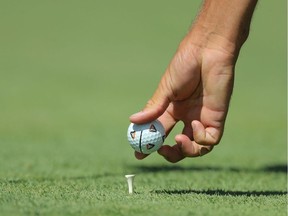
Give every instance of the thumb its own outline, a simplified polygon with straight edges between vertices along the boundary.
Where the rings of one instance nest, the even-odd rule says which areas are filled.
[[[147,103],[143,110],[134,114],[129,117],[130,121],[137,124],[141,124],[155,120],[163,114],[167,108],[170,102],[168,90],[163,85],[161,81],[158,87],[152,97]]]

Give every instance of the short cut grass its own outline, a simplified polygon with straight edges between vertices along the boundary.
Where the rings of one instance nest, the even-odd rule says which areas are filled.
[[[223,139],[213,152],[203,157],[184,160],[176,164],[170,164],[155,153],[142,161],[136,160],[126,138],[129,115],[140,110],[152,94],[162,74],[196,14],[201,1],[137,1],[128,0],[111,2],[107,1],[42,1],[29,0],[25,1],[0,1],[0,150],[0,216],[21,215],[91,215],[108,216],[163,215],[167,216],[184,215],[262,215],[286,215],[287,199],[286,126],[286,63],[287,59],[286,48],[286,1],[260,1],[255,13],[249,39],[241,51],[236,68],[235,86]],[[125,174],[136,174],[134,182],[135,194],[129,195]],[[166,144],[174,144],[173,136],[181,131],[181,123],[166,140]]]

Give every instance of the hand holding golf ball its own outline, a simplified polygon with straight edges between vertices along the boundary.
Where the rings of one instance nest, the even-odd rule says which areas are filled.
[[[128,128],[127,134],[128,140],[129,141],[132,148],[136,151],[140,153],[147,154],[149,154],[158,150],[162,145],[165,139],[165,130],[160,121],[156,120],[145,124],[137,124],[131,123]]]

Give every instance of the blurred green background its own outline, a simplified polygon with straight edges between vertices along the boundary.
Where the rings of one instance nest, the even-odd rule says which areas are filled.
[[[69,177],[86,176],[107,173],[129,173],[132,165],[162,165],[168,163],[156,154],[143,161],[136,161],[126,138],[126,132],[129,122],[129,115],[140,110],[152,94],[161,76],[197,13],[201,1],[184,0],[178,1],[134,1],[130,0],[116,1],[93,0],[78,1],[74,0],[46,1],[16,1],[0,0],[0,119],[0,180],[11,179]],[[236,69],[235,86],[223,139],[219,146],[210,154],[203,158],[183,160],[179,165],[187,166],[192,164],[228,166],[261,167],[265,166],[280,167],[286,166],[287,100],[287,21],[286,13],[287,5],[285,0],[260,1],[253,19],[250,36],[240,54]],[[173,135],[182,130],[178,127],[166,141],[173,145]]]
[[[259,1],[252,23],[250,37],[242,49],[237,63],[235,85],[223,139],[211,154],[200,158],[184,160],[175,165],[167,162],[157,154],[153,154],[143,161],[137,161],[125,135],[129,122],[128,117],[142,108],[153,93],[161,77],[180,42],[188,30],[200,6],[201,0],[163,1],[131,1],[77,0],[25,1],[0,0],[0,195],[0,215],[98,215],[188,215],[274,215],[277,209],[284,216],[287,191],[287,47],[287,4],[286,0],[268,1]],[[124,174],[133,173],[137,175],[136,188],[138,192],[135,196],[128,196]],[[167,144],[174,144],[174,135],[181,131],[181,123],[167,139]]]

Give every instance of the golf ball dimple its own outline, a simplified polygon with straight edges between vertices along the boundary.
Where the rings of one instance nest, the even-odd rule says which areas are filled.
[[[135,151],[146,154],[149,154],[153,152],[158,150],[162,145],[165,139],[165,130],[162,124],[157,120],[154,121],[149,123],[139,125],[137,124],[131,123],[128,128],[127,134],[128,140],[131,146]]]

